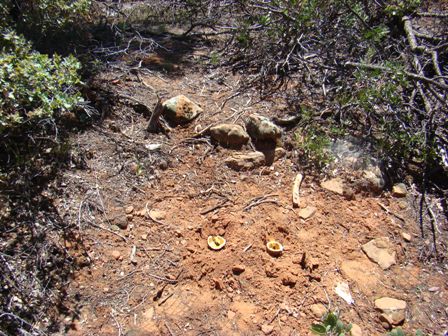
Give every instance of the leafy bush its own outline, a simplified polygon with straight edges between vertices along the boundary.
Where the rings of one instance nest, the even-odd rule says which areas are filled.
[[[0,85],[2,89],[0,96],[0,132],[5,129],[30,120],[51,117],[57,112],[70,110],[83,99],[74,87],[81,83],[77,71],[81,65],[72,55],[64,58],[57,55],[51,57],[32,50],[31,44],[11,30],[0,34],[0,44],[1,48],[0,59]]]
[[[393,330],[386,335],[391,336],[405,336],[405,334],[402,330],[401,328],[398,328]],[[415,336],[424,336],[424,334],[419,330],[418,329],[415,333]]]
[[[351,324],[345,324],[340,320],[338,315],[332,312],[328,312],[323,319],[322,323],[316,324],[311,325],[311,332],[317,335],[340,336],[348,335],[351,329]]]
[[[24,31],[40,34],[47,31],[52,28],[60,29],[79,20],[79,16],[87,13],[91,5],[91,0],[76,0],[72,1],[66,0],[26,0],[22,1],[2,0],[0,7],[0,16],[4,24],[14,27],[20,31]]]

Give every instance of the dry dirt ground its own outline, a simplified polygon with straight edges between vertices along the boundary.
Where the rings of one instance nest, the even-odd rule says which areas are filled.
[[[175,65],[173,74],[160,72],[149,64],[150,72],[140,72],[139,76],[114,70],[100,76],[98,80],[110,86],[124,104],[118,104],[101,125],[80,132],[72,138],[72,145],[82,156],[87,168],[66,171],[58,183],[65,191],[56,204],[62,216],[78,224],[82,234],[64,243],[68,252],[84,266],[76,273],[68,288],[68,296],[72,303],[72,313],[65,317],[67,335],[309,335],[309,326],[320,318],[316,304],[320,303],[330,310],[339,312],[342,320],[360,325],[364,335],[385,335],[386,331],[374,306],[374,299],[387,296],[407,301],[406,319],[402,329],[410,332],[419,329],[434,335],[442,335],[448,328],[448,282],[443,265],[420,262],[422,241],[415,214],[415,191],[411,189],[406,198],[394,198],[387,190],[378,196],[356,194],[353,200],[320,188],[322,177],[306,175],[301,188],[301,208],[310,205],[317,208],[315,215],[306,221],[299,218],[298,209],[292,207],[291,188],[296,174],[301,172],[296,151],[286,144],[287,155],[270,165],[239,173],[225,166],[224,160],[235,151],[212,145],[208,138],[192,138],[196,131],[214,122],[225,120],[242,124],[245,117],[254,112],[272,117],[280,109],[271,102],[257,102],[248,95],[240,95],[222,105],[234,92],[238,78],[218,76],[215,72],[189,66]],[[131,96],[151,106],[156,104],[155,91],[165,99],[182,93],[203,106],[205,112],[188,126],[175,128],[168,134],[144,134],[149,117],[132,109],[133,101],[122,97]],[[383,270],[363,253],[361,245],[376,237],[387,237],[393,242],[398,262],[387,270]],[[276,259],[266,252],[265,243],[273,238],[283,243],[286,251]],[[214,252],[207,247],[207,236],[221,234],[228,241],[224,249]],[[334,292],[339,282],[348,283],[355,304],[349,305]],[[194,49],[188,57],[200,59],[203,51]],[[402,237],[404,231],[413,237],[407,243]],[[149,144],[161,144],[160,150],[147,148]],[[294,133],[285,131],[285,145]],[[264,195],[269,202],[252,203]]]

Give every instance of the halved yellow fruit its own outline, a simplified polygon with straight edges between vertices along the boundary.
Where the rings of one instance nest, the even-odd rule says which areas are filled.
[[[207,242],[208,242],[208,246],[213,250],[219,250],[223,248],[226,243],[226,241],[223,237],[219,236],[209,236]]]
[[[282,244],[277,241],[273,240],[272,240],[268,242],[266,246],[267,247],[267,251],[270,255],[275,256],[280,256],[283,252],[284,248]]]

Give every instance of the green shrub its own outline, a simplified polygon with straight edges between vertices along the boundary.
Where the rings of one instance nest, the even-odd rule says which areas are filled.
[[[309,165],[318,169],[323,169],[329,165],[334,159],[330,151],[331,138],[326,134],[317,128],[313,127],[309,127],[309,128],[303,131],[297,132],[295,135],[297,148],[301,149],[303,153],[304,158]]]
[[[1,32],[0,39],[0,86],[2,90],[0,94],[0,132],[10,127],[16,126],[29,120],[52,117],[54,113],[70,110],[83,99],[75,88],[80,82],[77,72],[81,65],[73,56],[63,57],[55,55],[51,58],[47,55],[32,50],[31,44],[12,30]]]
[[[52,28],[60,29],[79,20],[79,15],[87,14],[91,4],[91,0],[76,0],[72,1],[66,0],[26,0],[20,1],[6,0],[2,0],[0,4],[0,16],[3,25],[14,26],[20,31],[25,30],[36,34],[40,34]]]
[[[327,313],[320,324],[312,324],[311,329],[310,327],[312,333],[317,335],[340,336],[349,335],[350,329],[351,331],[352,325],[350,324],[345,324],[340,320],[338,315],[332,312]]]
[[[401,328],[398,328],[393,330],[386,335],[391,336],[406,336],[406,335],[402,330]],[[418,329],[415,333],[415,336],[424,336],[424,334],[419,330]]]

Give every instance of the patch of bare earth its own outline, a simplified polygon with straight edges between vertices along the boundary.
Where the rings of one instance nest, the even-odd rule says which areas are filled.
[[[77,273],[69,286],[68,295],[75,303],[71,317],[66,318],[67,334],[76,335],[308,335],[310,324],[321,319],[315,305],[321,302],[327,309],[340,312],[342,320],[360,325],[364,335],[381,335],[387,332],[373,303],[377,298],[389,297],[407,301],[403,330],[419,329],[438,335],[447,328],[448,286],[445,270],[435,265],[424,265],[418,262],[420,234],[413,208],[413,190],[404,198],[395,198],[386,192],[377,197],[358,194],[351,200],[321,188],[318,177],[306,176],[301,186],[301,208],[312,206],[318,210],[306,221],[299,217],[299,208],[292,208],[291,187],[299,168],[296,151],[291,150],[271,165],[240,172],[232,170],[223,163],[226,158],[237,151],[211,145],[208,137],[193,138],[194,130],[218,121],[242,123],[245,117],[254,111],[271,117],[275,112],[275,105],[266,102],[258,103],[248,95],[242,95],[228,101],[221,111],[222,103],[233,94],[237,77],[221,78],[210,72],[184,69],[184,73],[172,77],[157,73],[124,76],[114,72],[103,74],[103,80],[113,87],[114,92],[127,94],[153,107],[157,101],[154,90],[165,99],[182,93],[204,107],[203,115],[187,126],[174,128],[168,137],[162,134],[144,136],[149,117],[136,112],[130,106],[118,105],[103,123],[73,137],[72,144],[85,154],[88,169],[67,171],[60,182],[66,193],[57,203],[59,209],[79,225],[87,266]],[[396,264],[385,270],[366,256],[360,246],[378,237],[388,237],[396,254]],[[266,241],[276,239],[285,246],[284,254],[276,258],[266,253]],[[226,238],[226,246],[220,251],[209,250],[206,237],[217,234]],[[354,304],[349,305],[335,293],[335,286],[344,282],[349,285]],[[65,245],[70,254],[81,257],[82,248],[68,240]],[[410,242],[403,239],[402,232],[411,234]],[[158,149],[148,144],[162,144]],[[291,132],[286,132],[285,138],[292,137]]]

